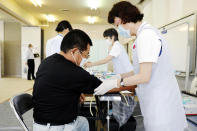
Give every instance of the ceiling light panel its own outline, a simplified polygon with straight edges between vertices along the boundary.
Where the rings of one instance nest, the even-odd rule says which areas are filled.
[[[88,16],[88,23],[90,24],[94,24],[96,21],[96,17],[90,16]]]
[[[47,20],[47,21],[51,22],[55,22],[56,20],[56,18],[52,15],[44,15]]]
[[[100,5],[100,4],[99,0],[88,0],[88,8],[89,6],[91,10],[96,10]]]
[[[31,1],[33,5],[37,7],[38,6],[42,7],[42,1],[40,0],[29,0]]]

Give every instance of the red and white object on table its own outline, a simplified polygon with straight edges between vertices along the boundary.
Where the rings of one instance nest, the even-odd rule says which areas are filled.
[[[197,115],[197,97],[195,97],[188,95],[185,94],[182,96],[183,100],[183,104],[185,112],[186,115],[189,116]]]

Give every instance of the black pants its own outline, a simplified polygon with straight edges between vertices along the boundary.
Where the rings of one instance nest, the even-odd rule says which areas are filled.
[[[34,72],[35,68],[35,64],[34,59],[28,59],[27,63],[28,67],[28,71],[27,78],[29,80],[31,80],[31,75],[33,80],[34,78],[35,80]]]

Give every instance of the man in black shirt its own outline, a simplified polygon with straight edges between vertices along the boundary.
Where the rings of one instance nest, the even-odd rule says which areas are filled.
[[[80,131],[88,131],[89,129],[88,121],[84,117],[78,116],[78,108],[80,96],[83,93],[93,93],[95,88],[97,88],[102,82],[98,79],[84,70],[84,69],[79,66],[83,59],[88,58],[89,54],[90,46],[92,46],[92,42],[88,35],[84,32],[76,29],[69,32],[63,39],[61,46],[61,50],[60,54],[55,54],[43,60],[37,72],[35,82],[33,89],[33,95],[34,111],[33,115],[34,119],[33,131]]]

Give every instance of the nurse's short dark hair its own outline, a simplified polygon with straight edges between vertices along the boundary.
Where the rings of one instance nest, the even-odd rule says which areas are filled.
[[[92,46],[92,42],[90,38],[84,31],[78,29],[74,29],[72,30],[65,35],[62,41],[61,46],[61,51],[64,51],[62,52],[67,53],[70,49],[77,48],[81,51],[83,51],[87,50],[88,43],[91,47]]]
[[[70,25],[69,21],[64,20],[60,22],[59,22],[56,28],[57,33],[58,32],[62,32],[63,30],[68,28],[70,32],[71,29],[72,31],[72,28],[71,23]]]
[[[107,29],[106,29],[103,34],[103,37],[108,37],[112,38],[113,35],[114,37],[114,41],[117,41],[118,39],[118,32],[115,30],[117,29],[111,28]]]
[[[109,11],[108,18],[108,23],[113,24],[114,22],[114,18],[117,17],[121,18],[123,24],[131,22],[136,23],[143,20],[144,14],[141,13],[138,8],[129,2],[125,1],[120,1],[122,2],[119,2],[113,5],[112,9]]]

